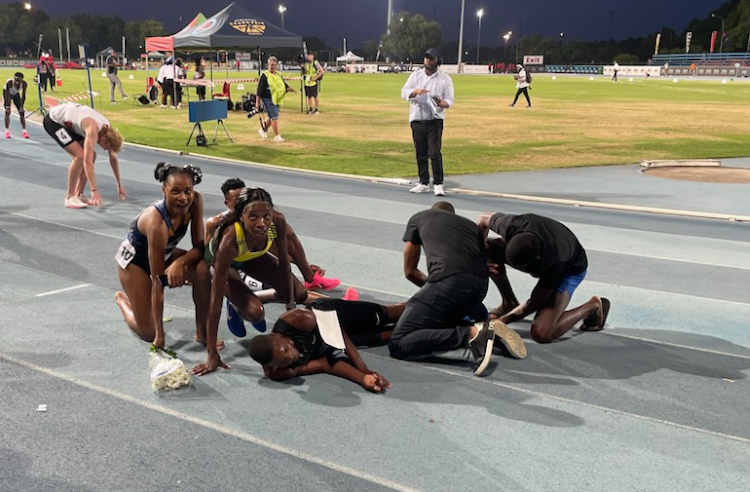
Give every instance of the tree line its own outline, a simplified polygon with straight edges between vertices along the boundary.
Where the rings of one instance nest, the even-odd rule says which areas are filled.
[[[71,59],[78,59],[78,45],[88,43],[90,47],[89,52],[93,54],[110,46],[121,52],[122,36],[126,37],[126,57],[137,58],[143,51],[144,38],[150,36],[161,36],[168,33],[162,23],[153,19],[137,20],[126,22],[119,16],[92,16],[88,14],[77,14],[61,19],[52,19],[44,11],[34,7],[28,10],[20,3],[0,4],[0,56],[14,55],[25,58],[28,52],[33,59],[37,55],[39,34],[43,35],[42,48],[47,52],[52,51],[56,59],[67,59],[67,40],[69,35],[70,43]],[[61,37],[63,53],[59,53],[59,33]]]
[[[750,46],[750,0],[730,0],[702,19],[695,19],[681,32],[665,27],[646,36],[618,40],[587,41],[529,35],[502,41],[494,46],[479,46],[479,63],[514,63],[524,55],[545,55],[545,63],[572,64],[622,62],[645,62],[654,54],[657,35],[661,34],[659,53],[686,53],[686,33],[692,32],[691,53],[708,53],[712,31],[721,31],[721,18],[725,21],[724,35],[720,32],[716,42],[716,52],[722,39],[724,52],[746,52]],[[169,34],[162,23],[153,19],[125,21],[119,16],[92,16],[88,14],[77,14],[61,19],[52,19],[42,10],[35,8],[26,11],[22,3],[0,4],[0,56],[16,53],[36,56],[39,34],[43,34],[43,49],[59,52],[58,33],[62,34],[63,54],[56,54],[56,59],[67,58],[66,39],[69,31],[72,58],[77,58],[77,45],[88,42],[91,54],[110,46],[120,51],[122,36],[126,38],[126,57],[137,58],[143,51],[144,38]],[[428,21],[423,15],[401,12],[394,15],[389,32],[383,34],[380,40],[367,40],[357,51],[369,61],[389,59],[407,62],[420,62],[425,48],[435,46],[442,48],[445,63],[457,62],[458,41],[444,41],[441,25],[435,21]],[[339,52],[318,36],[305,37],[310,50],[316,52]],[[464,61],[471,62],[476,60],[477,44],[464,43]],[[293,60],[300,50],[288,48],[273,52],[283,59]]]

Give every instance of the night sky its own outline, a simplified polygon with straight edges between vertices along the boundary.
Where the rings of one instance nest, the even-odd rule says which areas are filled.
[[[521,1],[499,0],[466,0],[464,43],[476,44],[478,30],[477,9],[484,8],[481,31],[482,43],[486,46],[500,46],[500,36],[509,30],[517,33],[522,25],[522,34],[539,34],[543,36],[559,36],[560,31],[565,31],[565,39],[609,39],[611,21],[613,39],[621,39],[647,35],[664,27],[671,27],[681,32],[692,19],[706,17],[727,0],[527,0]],[[387,0],[285,0],[259,1],[239,0],[240,5],[269,22],[281,25],[278,5],[286,5],[285,29],[304,36],[319,36],[333,46],[341,48],[343,36],[348,38],[348,49],[360,47],[365,39],[378,39],[385,29]],[[100,0],[32,0],[33,4],[47,12],[52,17],[63,17],[79,12],[121,16],[126,20],[152,18],[159,20],[172,32],[176,32],[201,11],[207,16],[211,16],[230,3],[187,0],[156,2],[152,0],[130,0],[123,2]],[[394,11],[406,10],[413,14],[418,13],[442,23],[445,41],[458,39],[461,0],[394,0]]]

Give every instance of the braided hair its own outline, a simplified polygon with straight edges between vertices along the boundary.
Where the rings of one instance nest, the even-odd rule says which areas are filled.
[[[202,180],[202,172],[199,167],[188,164],[181,167],[175,166],[165,162],[158,162],[154,171],[154,176],[156,180],[164,184],[170,175],[177,174],[184,174],[190,177],[194,185],[198,185]]]
[[[265,190],[263,188],[255,187],[244,187],[240,192],[236,198],[234,212],[228,219],[221,223],[216,233],[215,237],[220,240],[224,233],[225,229],[236,222],[239,222],[245,208],[250,204],[254,202],[267,202],[273,208],[272,196]]]

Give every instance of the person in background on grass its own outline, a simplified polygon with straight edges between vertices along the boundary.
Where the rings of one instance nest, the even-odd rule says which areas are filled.
[[[181,109],[182,95],[182,86],[176,79],[186,79],[186,72],[183,66],[183,62],[182,58],[178,58],[175,63],[174,70],[174,93],[175,105],[177,109]]]
[[[37,64],[37,71],[39,84],[42,88],[42,92],[46,93],[47,91],[49,80],[49,66],[46,59],[44,53]]]
[[[161,67],[157,76],[157,81],[160,85],[162,89],[161,108],[167,108],[167,99],[171,97],[171,108],[176,108],[175,104],[174,77],[175,72],[173,62],[173,61],[169,59]]]
[[[278,59],[273,56],[268,59],[268,70],[263,72],[258,83],[256,94],[256,109],[260,112],[261,104],[261,99],[267,115],[267,119],[261,122],[262,126],[259,133],[264,140],[268,138],[267,130],[270,125],[273,130],[275,135],[274,142],[283,142],[284,140],[280,133],[279,124],[280,109],[282,105],[287,92],[297,92],[285,82],[282,76],[278,71]]]
[[[76,209],[85,208],[90,205],[101,206],[103,201],[97,187],[97,182],[95,174],[96,144],[108,152],[109,160],[117,185],[117,196],[122,200],[127,199],[127,194],[121,182],[118,155],[123,145],[123,138],[105,117],[90,107],[72,103],[65,103],[52,108],[44,118],[43,125],[48,134],[73,158],[68,173],[67,191],[64,203],[66,207]],[[91,189],[91,199],[87,198],[83,195],[87,181]]]
[[[203,198],[193,187],[202,181],[201,169],[190,165],[177,167],[160,161],[155,168],[154,176],[162,185],[163,199],[144,209],[132,222],[127,237],[121,244],[115,256],[118,276],[124,292],[118,291],[114,297],[129,327],[138,337],[163,349],[165,342],[163,323],[164,287],[179,288],[188,282],[192,285],[195,308],[196,328],[195,342],[206,344],[206,325],[211,282],[210,273],[206,264],[202,260],[204,246],[203,215]],[[186,233],[191,230],[192,247],[188,252],[176,247]],[[223,342],[214,340],[216,350],[223,348]]]
[[[491,317],[500,319],[504,323],[511,323],[536,313],[531,328],[531,337],[539,343],[550,343],[560,337],[583,319],[580,329],[584,331],[599,331],[604,328],[610,308],[610,301],[606,298],[595,296],[581,306],[567,310],[573,294],[586,275],[588,264],[585,251],[573,232],[559,222],[549,218],[533,214],[514,215],[498,213],[483,213],[478,220],[478,225],[484,237],[492,279],[498,288],[503,300],[502,304],[489,313]],[[521,305],[518,301],[507,278],[506,264],[539,279],[528,300]],[[498,234],[501,238],[486,240],[489,229]]]
[[[513,76],[516,81],[517,91],[514,98],[513,102],[508,106],[514,107],[519,98],[520,95],[523,94],[527,101],[527,107],[531,108],[532,105],[528,91],[530,88],[530,83],[528,80],[527,73],[523,65],[519,64],[517,67],[518,73]]]
[[[205,81],[205,63],[203,57],[199,57],[196,61],[194,80],[199,81]],[[199,100],[206,100],[206,87],[202,85],[198,85],[196,88],[196,92]]]
[[[50,84],[50,91],[54,92],[56,84],[57,77],[56,70],[56,66],[54,61],[54,57],[52,55],[52,51],[50,50],[46,57],[46,60],[48,68],[48,76]]]
[[[122,100],[126,100],[128,97],[125,93],[121,82],[118,75],[118,71],[122,66],[121,59],[117,56],[117,52],[112,50],[106,60],[107,70],[107,76],[110,82],[110,103],[116,103],[115,98],[115,87],[119,90]]]
[[[304,308],[290,310],[280,316],[270,335],[255,336],[249,343],[249,355],[263,366],[264,374],[274,381],[282,381],[301,376],[322,373],[330,374],[347,379],[361,385],[364,389],[378,394],[392,387],[389,381],[377,372],[370,370],[361,357],[356,347],[381,345],[388,341],[394,324],[404,312],[405,304],[383,305],[368,302],[333,299],[319,299]],[[339,322],[345,346],[344,351],[346,358],[336,357],[337,349],[328,344],[321,333],[317,319],[312,309],[323,311],[335,311]]]
[[[11,102],[14,104],[18,112],[21,125],[23,130],[22,134],[23,138],[29,138],[26,128],[25,112],[24,107],[28,83],[24,79],[24,75],[20,72],[16,72],[13,78],[7,80],[3,90],[3,97],[5,112],[5,136],[7,140],[12,137],[9,129],[11,109]]]
[[[307,60],[304,64],[304,84],[307,101],[308,114],[319,114],[319,82],[325,74],[325,73],[321,65],[314,57],[313,53],[309,52],[307,56]]]
[[[222,361],[214,346],[217,335],[224,297],[235,306],[236,312],[256,325],[265,320],[265,311],[262,301],[243,284],[235,272],[240,270],[275,289],[282,301],[286,303],[287,310],[295,308],[297,302],[303,303],[307,298],[307,292],[302,284],[292,273],[289,260],[287,235],[288,229],[284,215],[275,209],[270,194],[261,188],[250,187],[241,189],[236,198],[234,212],[227,221],[223,222],[205,248],[204,261],[214,268],[207,328],[207,361],[192,368],[192,374],[203,375],[215,371],[218,367],[229,368]],[[268,252],[278,240],[278,257]]]
[[[443,180],[442,139],[445,111],[454,104],[454,89],[453,82],[449,75],[439,69],[442,61],[440,52],[435,48],[429,48],[424,54],[424,69],[413,71],[401,91],[401,97],[410,102],[409,118],[418,166],[419,184],[410,189],[410,193],[424,193],[430,190],[429,160],[432,164],[434,192],[435,196],[444,196]]]

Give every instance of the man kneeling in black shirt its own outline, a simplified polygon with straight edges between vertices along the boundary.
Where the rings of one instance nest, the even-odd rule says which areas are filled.
[[[514,215],[483,213],[477,222],[486,240],[490,229],[502,237],[486,241],[491,275],[503,298],[503,303],[489,314],[507,324],[521,319],[536,312],[530,334],[538,343],[549,343],[563,335],[582,319],[581,331],[599,331],[604,328],[610,307],[610,300],[595,296],[581,306],[566,311],[575,290],[585,276],[588,265],[585,251],[574,234],[561,223],[549,218],[532,214]],[[524,304],[519,303],[508,281],[505,264],[539,279],[528,300]]]
[[[406,278],[421,288],[407,303],[405,311],[395,326],[389,345],[391,357],[402,359],[438,352],[469,348],[478,366],[475,375],[479,375],[488,366],[495,334],[515,358],[524,358],[526,354],[525,346],[517,334],[500,323],[493,325],[481,322],[471,326],[462,326],[464,318],[478,305],[482,303],[488,289],[489,273],[483,246],[483,237],[477,225],[467,218],[456,215],[453,206],[447,202],[438,202],[430,209],[417,213],[409,219],[403,239],[405,243],[404,256],[404,273]],[[426,254],[428,276],[424,274],[418,267],[422,247]]]

